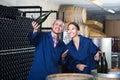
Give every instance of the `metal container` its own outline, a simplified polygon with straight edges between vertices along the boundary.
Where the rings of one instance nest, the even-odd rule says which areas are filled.
[[[56,74],[48,75],[46,79],[47,80],[94,80],[94,77],[93,76],[88,74],[84,74],[72,73],[59,73],[61,74]]]
[[[109,69],[109,72],[107,73],[97,73],[97,70],[93,70],[92,69],[91,74],[94,76],[95,80],[120,80],[120,69]]]
[[[108,65],[108,68],[111,69],[111,65],[112,61],[111,59],[112,51],[112,47],[111,49],[112,43],[111,45],[112,41],[111,43],[112,39],[113,38],[92,38],[93,41],[96,46],[100,48],[101,51],[106,53],[106,57]]]

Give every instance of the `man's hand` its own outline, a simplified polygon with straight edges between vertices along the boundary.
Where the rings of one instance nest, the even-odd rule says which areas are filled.
[[[39,24],[34,21],[33,20],[32,25],[34,30],[33,31],[33,32],[37,32],[40,26]]]
[[[64,60],[68,53],[68,48],[62,55],[62,60]]]

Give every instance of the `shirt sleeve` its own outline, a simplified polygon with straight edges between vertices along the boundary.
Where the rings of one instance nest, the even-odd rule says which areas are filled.
[[[91,69],[96,69],[97,65],[97,61],[94,60],[94,55],[99,51],[101,50],[93,43],[91,39],[90,38],[89,44],[91,57],[92,58],[91,61],[90,69],[93,70]]]
[[[30,42],[30,44],[35,45],[33,46],[37,46],[37,45],[39,38],[39,34],[40,36],[39,32],[34,32],[33,34],[32,30],[30,33],[29,31],[28,38]]]
[[[89,50],[91,54],[95,55],[97,52],[98,51],[100,51],[100,49],[93,43],[91,39],[89,41]]]

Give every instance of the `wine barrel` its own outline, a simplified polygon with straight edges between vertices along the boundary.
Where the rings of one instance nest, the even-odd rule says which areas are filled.
[[[56,74],[48,75],[46,80],[94,80],[93,76],[88,74],[84,74],[72,73],[58,73],[60,74]]]
[[[120,80],[120,69],[109,69],[109,72],[107,73],[97,73],[97,70],[93,70],[92,69],[91,74],[94,76],[95,80]]]
[[[99,22],[94,20],[87,20],[86,23],[87,26],[88,24],[88,27],[101,31],[103,31],[103,27],[104,28],[102,23]]]
[[[64,30],[68,30],[68,26],[69,22],[65,23],[64,24]]]
[[[64,19],[64,21],[67,22],[75,22],[79,24],[84,23],[86,23],[87,15],[86,9],[78,6],[68,6],[62,5],[61,7],[60,5],[59,12],[59,19],[62,19],[63,21],[63,17]],[[64,17],[62,16],[64,15]]]
[[[89,37],[89,29],[87,25],[83,24],[79,24],[80,29],[80,33],[82,36]]]
[[[107,37],[103,32],[89,27],[89,37],[92,37],[90,38],[95,37],[100,37],[104,38]]]

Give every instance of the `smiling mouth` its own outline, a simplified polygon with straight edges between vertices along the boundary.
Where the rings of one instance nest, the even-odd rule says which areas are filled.
[[[55,30],[59,31],[59,29],[57,27]]]
[[[72,34],[69,34],[69,36],[72,36]]]

